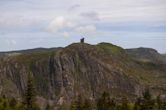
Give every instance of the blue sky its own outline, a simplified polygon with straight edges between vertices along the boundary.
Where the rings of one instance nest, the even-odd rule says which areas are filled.
[[[166,53],[166,0],[0,0],[0,51],[4,51],[25,49],[41,47],[53,47],[66,46],[74,42],[78,42],[81,37],[86,37],[86,42],[94,44],[101,42],[109,42],[120,46],[124,48],[148,47],[157,49],[161,53]]]

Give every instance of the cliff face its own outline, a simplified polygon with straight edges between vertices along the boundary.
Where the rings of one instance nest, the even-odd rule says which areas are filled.
[[[97,45],[81,44],[73,44],[63,48],[54,49],[29,53],[21,53],[6,55],[0,58],[0,94],[4,94],[8,96],[11,96],[19,98],[24,94],[26,85],[27,75],[30,71],[33,75],[37,95],[46,99],[52,100],[56,103],[68,102],[74,97],[79,94],[92,99],[96,98],[104,91],[108,91],[115,97],[127,96],[133,98],[133,96],[137,96],[140,95],[145,85],[149,85],[154,88],[158,85],[166,82],[164,77],[160,78],[162,76],[166,76],[165,71],[165,66],[162,68],[151,70],[153,66],[135,61],[127,54],[125,50],[119,47],[106,43],[102,43]],[[156,90],[165,93],[162,85],[162,89]],[[155,80],[154,82],[153,77]]]

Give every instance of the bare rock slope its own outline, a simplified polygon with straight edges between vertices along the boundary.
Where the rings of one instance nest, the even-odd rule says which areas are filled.
[[[130,50],[125,50],[120,47],[107,43],[101,43],[96,45],[92,45],[84,43],[75,43],[63,48],[41,49],[39,51],[27,52],[14,52],[18,54],[7,53],[0,57],[0,94],[3,94],[9,97],[21,98],[25,91],[26,86],[27,74],[31,72],[33,76],[37,95],[47,100],[52,100],[56,103],[65,102],[69,102],[74,97],[78,94],[80,94],[88,98],[94,99],[98,97],[103,91],[109,91],[113,97],[121,97],[126,96],[130,98],[134,98],[140,95],[143,90],[146,86],[150,87],[153,91],[154,95],[159,93],[166,94],[166,65],[158,63],[151,63],[143,62],[140,60],[135,60],[131,55],[131,51],[129,55],[128,52]]]

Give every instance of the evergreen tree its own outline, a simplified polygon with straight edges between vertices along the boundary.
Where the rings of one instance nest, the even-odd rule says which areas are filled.
[[[146,89],[144,93],[143,92],[143,96],[142,109],[145,110],[153,110],[154,108],[154,103],[155,105],[153,98],[152,100],[152,95],[150,93],[149,89]]]
[[[70,110],[92,110],[92,105],[90,100],[86,99],[84,99],[79,95],[76,100],[75,100],[71,103]]]
[[[12,108],[14,110],[18,109],[17,108],[17,102],[15,98],[12,98],[9,103],[10,108]]]
[[[9,107],[9,103],[6,97],[5,96],[1,96],[3,97],[0,97],[0,110],[9,110],[10,108]]]
[[[47,106],[45,110],[54,110],[54,108],[48,104],[47,105]]]
[[[83,104],[82,97],[79,95],[76,100],[75,100],[71,103],[70,110],[83,110],[82,105],[83,107]]]
[[[128,106],[129,102],[127,98],[124,98],[122,99],[121,110],[129,110],[129,104]]]
[[[160,110],[162,106],[162,103],[160,95],[158,95],[156,99],[157,107],[158,110]]]
[[[116,110],[116,103],[114,98],[112,99],[111,100],[110,105],[110,109],[112,110]]]
[[[92,110],[92,105],[90,100],[86,99],[85,98],[82,108],[82,110]]]
[[[137,99],[134,105],[134,110],[141,110],[141,98],[137,98]]]
[[[32,73],[29,73],[28,76],[27,82],[27,86],[25,96],[25,109],[28,110],[38,110],[38,109],[35,103],[35,90],[34,86],[33,81]]]
[[[166,110],[166,101],[162,103],[161,110]]]
[[[160,95],[158,95],[156,99],[157,108],[156,106],[157,110],[166,110],[166,102],[164,102],[164,99],[162,100]]]
[[[146,89],[144,93],[143,94],[143,99],[147,100],[151,100],[152,99],[152,95],[150,93],[149,89]]]
[[[3,103],[3,108],[4,110],[8,108],[8,104],[5,100]]]
[[[3,106],[3,101],[4,101],[3,97],[0,96],[0,110],[3,108],[2,104]]]
[[[102,97],[98,99],[97,104],[97,109],[100,110],[111,110],[111,101],[109,93],[104,92],[102,95]]]

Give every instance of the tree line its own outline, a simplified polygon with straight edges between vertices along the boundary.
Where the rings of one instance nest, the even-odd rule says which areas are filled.
[[[124,97],[120,100],[117,101],[116,98],[111,98],[109,93],[107,92],[103,92],[103,93],[99,98],[95,100],[91,100],[81,96],[82,95],[78,95],[75,99],[74,98],[70,105],[66,107],[62,106],[61,105],[58,109],[48,104],[45,109],[46,110],[166,110],[166,101],[162,100],[160,95],[155,98],[153,98],[148,88],[147,90],[146,88],[145,92],[142,93],[142,97],[138,97],[134,102],[129,101],[126,97]],[[8,98],[4,96],[0,96],[0,110],[40,110],[40,107],[37,106],[35,98],[35,89],[33,83],[33,79],[31,74],[29,74],[28,77],[26,91],[22,101],[18,101],[14,98],[12,98],[8,99]]]
[[[100,98],[99,98],[94,102],[96,103],[89,101],[91,100],[86,99],[82,100],[82,98],[79,98],[72,103],[69,110],[166,110],[166,101],[162,100],[160,95],[155,98],[152,98],[152,96],[149,90],[150,89],[146,89],[144,93],[143,91],[142,97],[137,98],[135,102],[133,102],[129,101],[126,97],[122,98],[120,101],[116,101],[116,99],[114,98],[110,98],[110,94],[106,92],[103,93]],[[93,105],[94,104],[96,105]]]

